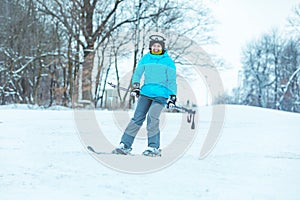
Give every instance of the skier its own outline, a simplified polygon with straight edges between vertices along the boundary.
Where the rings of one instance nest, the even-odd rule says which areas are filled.
[[[112,153],[119,154],[129,154],[136,135],[145,120],[147,114],[147,126],[148,146],[142,154],[146,156],[161,156],[160,143],[160,138],[159,119],[161,112],[165,105],[168,108],[175,106],[177,89],[176,78],[176,67],[173,61],[169,56],[165,47],[165,38],[159,35],[151,35],[149,47],[150,52],[144,55],[139,62],[137,67],[134,72],[132,79],[132,86],[131,95],[134,96],[139,97],[136,109],[133,117],[124,132],[119,145]],[[143,74],[144,74],[144,82],[142,87],[140,89],[140,81]]]

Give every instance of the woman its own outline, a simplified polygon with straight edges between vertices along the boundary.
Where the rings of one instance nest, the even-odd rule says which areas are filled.
[[[113,153],[120,154],[129,154],[132,149],[131,147],[140,128],[145,120],[147,114],[147,125],[148,147],[142,154],[146,156],[161,156],[160,143],[159,119],[161,112],[166,104],[167,108],[175,105],[177,89],[176,78],[176,68],[174,62],[169,56],[165,48],[165,40],[162,36],[156,35],[150,36],[149,52],[141,58],[135,71],[132,78],[132,88],[131,95],[139,97],[134,116],[129,123],[123,134],[119,147],[112,151]],[[140,90],[140,81],[143,74],[144,74],[144,83]]]

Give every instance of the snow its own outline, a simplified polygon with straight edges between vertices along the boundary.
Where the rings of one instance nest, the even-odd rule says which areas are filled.
[[[200,150],[211,123],[216,123],[211,118],[212,107],[200,107],[197,112],[198,116],[196,136],[191,146],[184,154],[173,163],[153,172],[136,174],[122,172],[108,167],[99,161],[99,157],[87,151],[74,119],[76,113],[72,110],[59,107],[48,109],[18,105],[0,107],[0,200],[41,199],[45,200],[62,199],[82,200],[87,199],[129,199],[133,200],[148,199],[206,199],[210,200],[223,199],[298,199],[299,194],[298,189],[300,182],[300,114],[242,106],[226,106],[226,116],[221,136],[212,152],[205,159],[199,159]],[[114,112],[105,110],[96,110],[95,114],[97,121],[108,140],[115,146],[119,142],[125,122],[117,126]],[[170,143],[174,142],[181,119],[186,114],[176,113],[164,113],[164,121],[162,131],[162,145],[163,151]],[[153,162],[164,158],[164,153],[162,158],[150,158],[139,156],[107,156],[119,160],[125,160],[132,163],[136,159],[142,159]],[[135,153],[141,153],[145,147],[145,140],[137,139],[133,147]],[[128,111],[127,115],[132,116],[132,111]],[[101,150],[98,145],[96,150]]]

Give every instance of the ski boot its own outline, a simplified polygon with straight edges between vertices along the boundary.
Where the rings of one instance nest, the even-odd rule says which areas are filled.
[[[141,154],[145,156],[156,157],[160,157],[161,155],[161,150],[157,148],[149,147]]]
[[[117,154],[126,155],[130,154],[130,153],[132,149],[132,148],[125,147],[127,146],[123,143],[120,143],[119,147],[118,147],[112,151],[113,154]]]

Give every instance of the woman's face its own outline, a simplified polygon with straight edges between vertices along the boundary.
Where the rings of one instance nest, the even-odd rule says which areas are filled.
[[[154,43],[151,47],[151,51],[155,53],[161,52],[162,50],[162,46],[158,43]]]

